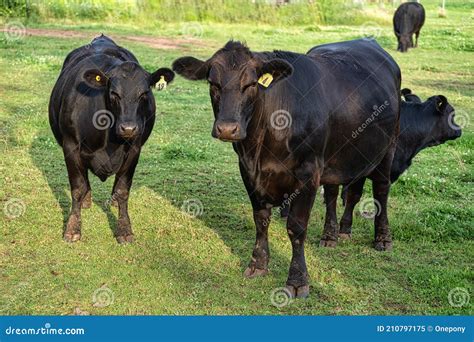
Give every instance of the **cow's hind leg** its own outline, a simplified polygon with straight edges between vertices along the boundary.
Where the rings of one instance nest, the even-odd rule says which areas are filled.
[[[326,207],[326,214],[323,235],[320,242],[320,247],[336,247],[338,238],[337,237],[338,232],[337,217],[336,207],[337,205],[337,199],[339,187],[338,185],[324,185],[324,196]]]
[[[139,153],[139,149],[132,147],[127,160],[117,174],[115,179],[112,198],[118,202],[118,221],[115,233],[115,237],[119,243],[126,243],[133,242],[133,233],[128,212],[128,203],[129,195],[136,166],[138,162]]]
[[[382,161],[372,173],[370,177],[373,183],[373,192],[374,202],[376,209],[376,214],[374,219],[375,231],[374,248],[379,251],[392,250],[392,239],[389,226],[387,211],[388,196],[389,194],[391,182],[390,181],[390,171],[393,158],[393,154],[394,150],[392,149],[384,158]]]
[[[418,47],[418,36],[419,38],[420,31],[416,31],[418,32],[415,32],[415,43],[414,47]]]
[[[268,265],[270,256],[269,252],[268,237],[268,227],[270,223],[271,209],[267,208],[260,208],[254,204],[253,216],[256,227],[256,239],[250,263],[244,272],[244,277],[251,278],[264,275],[268,273]]]
[[[346,187],[345,198],[345,206],[343,215],[340,222],[339,234],[339,238],[346,239],[351,238],[352,230],[353,216],[353,212],[356,205],[360,200],[362,194],[365,181],[365,177],[351,184]]]
[[[65,159],[71,189],[72,207],[63,235],[64,240],[68,242],[74,242],[81,239],[81,206],[90,188],[87,179],[87,170],[84,166],[80,158],[78,146],[72,143],[64,142],[63,145],[63,151]]]

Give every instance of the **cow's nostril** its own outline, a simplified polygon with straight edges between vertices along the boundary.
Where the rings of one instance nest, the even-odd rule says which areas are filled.
[[[235,125],[231,132],[232,135],[233,133],[233,135],[237,133],[238,131],[238,125]]]
[[[219,125],[217,125],[216,128],[217,133],[220,135],[222,132],[222,127]]]
[[[120,134],[126,136],[131,136],[135,134],[138,128],[137,125],[131,124],[121,124],[119,127]]]

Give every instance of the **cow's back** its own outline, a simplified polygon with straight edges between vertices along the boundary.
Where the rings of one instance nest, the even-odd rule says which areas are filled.
[[[383,158],[397,133],[399,116],[401,75],[399,67],[390,55],[386,52],[373,40],[364,39],[345,42],[321,45],[310,50],[307,55],[313,58],[322,74],[318,81],[318,88],[324,89],[324,96],[315,102],[324,102],[328,111],[327,136],[324,154],[325,167],[321,183],[339,184],[369,173]]]
[[[402,34],[411,34],[417,31],[421,28],[424,23],[425,17],[425,12],[423,7],[421,4],[413,2],[409,2],[403,4],[398,7],[394,15],[393,22],[395,32]]]

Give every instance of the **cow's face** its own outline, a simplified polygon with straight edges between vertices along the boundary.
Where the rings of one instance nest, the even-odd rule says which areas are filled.
[[[113,68],[105,73],[96,69],[89,70],[84,73],[84,80],[91,86],[95,88],[102,88],[106,97],[107,107],[114,117],[114,125],[110,128],[115,130],[116,136],[128,141],[133,140],[140,136],[144,129],[146,122],[155,111],[155,103],[151,88],[158,82],[165,82],[169,83],[173,80],[174,74],[170,69],[162,68],[150,74],[143,69],[137,64],[132,62],[125,62]]]
[[[230,42],[218,51],[207,61],[202,61],[192,57],[183,57],[176,60],[173,64],[174,71],[186,78],[192,80],[207,80],[209,84],[211,101],[215,119],[212,131],[212,136],[221,140],[235,142],[245,139],[247,134],[247,126],[251,119],[254,108],[260,92],[265,91],[279,81],[291,75],[293,69],[289,63],[280,59],[265,60],[254,54],[245,46],[238,42]]]
[[[429,104],[427,108],[427,111],[434,121],[434,125],[431,125],[431,130],[429,134],[429,145],[433,146],[441,144],[448,140],[453,140],[459,138],[462,133],[461,127],[454,122],[455,110],[443,95],[429,97],[427,101]]]
[[[411,36],[407,34],[402,34],[398,36],[398,51],[402,52],[406,52],[408,49],[409,48],[413,47],[412,40]]]

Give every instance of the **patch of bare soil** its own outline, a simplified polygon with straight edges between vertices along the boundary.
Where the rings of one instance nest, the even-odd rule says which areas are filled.
[[[118,42],[123,41],[129,41],[141,43],[153,48],[160,49],[183,49],[187,46],[185,45],[202,46],[206,45],[200,40],[196,38],[166,38],[162,37],[140,36],[118,35],[107,35]],[[88,38],[91,40],[100,34],[91,35],[93,34],[85,32],[69,30],[51,29],[40,29],[28,28],[26,31],[26,35],[31,36],[36,36],[60,38]],[[8,29],[1,29],[2,33]]]

